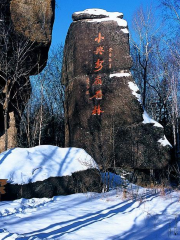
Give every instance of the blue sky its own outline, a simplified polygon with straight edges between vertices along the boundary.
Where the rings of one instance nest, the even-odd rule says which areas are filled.
[[[56,8],[55,21],[53,29],[52,44],[52,46],[56,46],[57,44],[64,43],[68,29],[72,21],[72,14],[77,11],[82,11],[88,8],[98,8],[114,12],[122,12],[124,15],[124,19],[127,20],[130,29],[131,29],[131,25],[132,19],[134,13],[141,5],[144,7],[149,6],[147,5],[153,4],[153,7],[156,3],[157,5],[158,0],[87,0],[57,0],[58,7]]]

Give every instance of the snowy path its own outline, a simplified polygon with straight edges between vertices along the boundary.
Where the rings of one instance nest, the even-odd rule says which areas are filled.
[[[118,239],[135,240],[167,240],[171,239],[176,240],[180,240],[180,194],[177,192],[166,193],[163,197],[159,193],[155,194],[154,190],[150,190],[141,188],[138,194],[138,199],[132,198],[132,193],[134,196],[137,190],[129,191],[129,195],[127,199],[123,200],[123,196],[120,190],[113,190],[105,194],[90,193],[86,194],[76,194],[68,196],[59,196],[52,199],[30,199],[28,200],[22,199],[10,202],[0,202],[0,240],[25,239],[33,240],[44,239],[77,240],[94,240],[113,240]]]

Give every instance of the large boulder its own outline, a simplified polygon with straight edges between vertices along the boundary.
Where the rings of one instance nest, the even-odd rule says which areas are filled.
[[[46,64],[48,56],[48,52],[51,42],[53,22],[54,20],[55,0],[34,0],[30,1],[22,0],[4,0],[0,7],[0,15],[1,19],[0,24],[0,30],[2,33],[0,37],[0,63],[1,61],[0,70],[0,86],[1,90],[0,99],[0,119],[1,123],[0,130],[0,137],[4,135],[5,129],[4,124],[4,114],[7,108],[8,109],[7,116],[9,129],[9,121],[10,117],[8,113],[13,112],[15,119],[15,123],[18,133],[19,129],[19,124],[22,113],[31,93],[31,85],[28,76],[40,73],[42,71]],[[9,139],[16,138],[16,135],[12,136],[12,130],[9,130]],[[4,144],[0,146],[0,152],[4,151]],[[12,147],[10,142],[8,142],[8,148]],[[13,148],[18,144],[14,141]]]
[[[54,196],[63,195],[67,195],[76,193],[99,192],[103,191],[102,190],[102,186],[100,172],[96,169],[87,169],[87,170],[75,172],[70,176],[55,177],[51,177],[42,181],[38,181],[33,183],[21,184],[13,184],[7,183],[9,184],[5,185],[5,189],[6,193],[2,195],[1,196],[1,200],[4,201],[8,201],[23,198],[29,199],[34,198],[51,198]]]
[[[102,168],[115,167],[123,167],[127,169],[161,169],[167,166],[170,160],[170,145],[165,136],[163,127],[149,117],[142,107],[139,92],[130,72],[132,61],[129,50],[129,34],[126,20],[122,19],[123,14],[119,13],[109,13],[103,10],[95,9],[90,9],[83,12],[78,12],[73,14],[74,20],[69,29],[66,40],[64,54],[62,73],[62,81],[65,86],[65,146],[78,147],[84,148],[98,163]]]
[[[33,197],[41,198],[46,197],[50,198],[57,195],[64,195],[76,193],[95,192],[102,192],[102,184],[100,172],[96,163],[89,154],[86,153],[83,149],[73,148],[61,148],[49,145],[43,145],[31,148],[19,148],[11,149],[0,154],[0,179],[7,179],[7,183],[5,186],[5,194],[2,195],[2,200],[12,200],[20,198],[35,198]]]

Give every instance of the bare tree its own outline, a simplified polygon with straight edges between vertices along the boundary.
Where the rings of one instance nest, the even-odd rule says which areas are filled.
[[[47,144],[51,144],[59,146],[64,146],[64,88],[61,83],[61,71],[63,51],[63,47],[64,46],[60,45],[50,51],[49,57],[46,68],[42,72],[36,76],[31,77],[32,89],[32,94],[24,113],[21,124],[21,137],[22,146],[26,146],[31,147],[36,145]]]
[[[166,19],[174,21],[179,25],[180,25],[180,4],[179,0],[160,0],[160,6],[162,7],[164,16],[165,18]]]
[[[148,79],[150,68],[149,66],[151,61],[151,56],[154,50],[154,43],[156,39],[156,36],[159,30],[159,29],[156,25],[156,20],[153,13],[153,10],[152,5],[151,7],[146,10],[148,11],[145,11],[141,6],[135,13],[133,19],[133,33],[131,36],[131,41],[132,51],[134,63],[133,71],[134,75],[142,93],[142,101],[143,107],[146,107],[147,90],[148,86]]]
[[[165,127],[165,131],[170,139],[175,151],[175,157],[177,158],[179,151],[179,122],[178,124],[180,103],[179,94],[180,60],[180,51],[179,30],[180,2],[177,0],[166,0],[168,1],[161,0],[161,9],[163,9],[164,18],[162,22],[158,18],[158,23],[160,27],[156,27],[156,20],[153,15],[152,7],[145,13],[141,7],[136,13],[133,20],[133,24],[135,33],[131,39],[131,47],[134,64],[132,71],[135,79],[143,95],[143,107],[146,107],[148,113]],[[171,126],[171,134],[169,131]]]
[[[177,160],[179,157],[180,152],[179,145],[179,120],[178,122],[179,116],[180,103],[179,94],[179,89],[180,67],[180,37],[179,33],[180,25],[180,1],[178,0],[160,0],[160,6],[163,12],[163,19],[166,23],[166,37],[164,43],[166,46],[168,53],[168,61],[167,65],[168,67],[167,72],[167,76],[169,84],[169,88],[171,93],[171,121],[173,132],[173,139],[175,151],[175,156]]]
[[[22,89],[27,93],[29,93],[31,88],[28,76],[31,70],[30,68],[26,68],[26,63],[28,55],[33,48],[34,43],[25,38],[21,35],[15,34],[11,22],[7,22],[6,16],[3,15],[1,10],[0,33],[0,92],[0,100],[1,108],[4,114],[4,123],[5,145],[5,151],[8,147],[8,124],[9,118],[8,114],[10,110],[11,111],[15,110],[15,114],[17,114],[16,119],[19,118],[19,112],[15,109],[17,109],[20,101]],[[2,129],[1,133],[4,131]]]

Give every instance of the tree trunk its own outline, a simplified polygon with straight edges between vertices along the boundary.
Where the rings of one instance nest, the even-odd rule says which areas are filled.
[[[7,106],[4,112],[4,126],[5,134],[4,132],[5,136],[5,145],[4,150],[6,151],[8,148],[8,130],[7,132],[8,126],[8,111]]]

